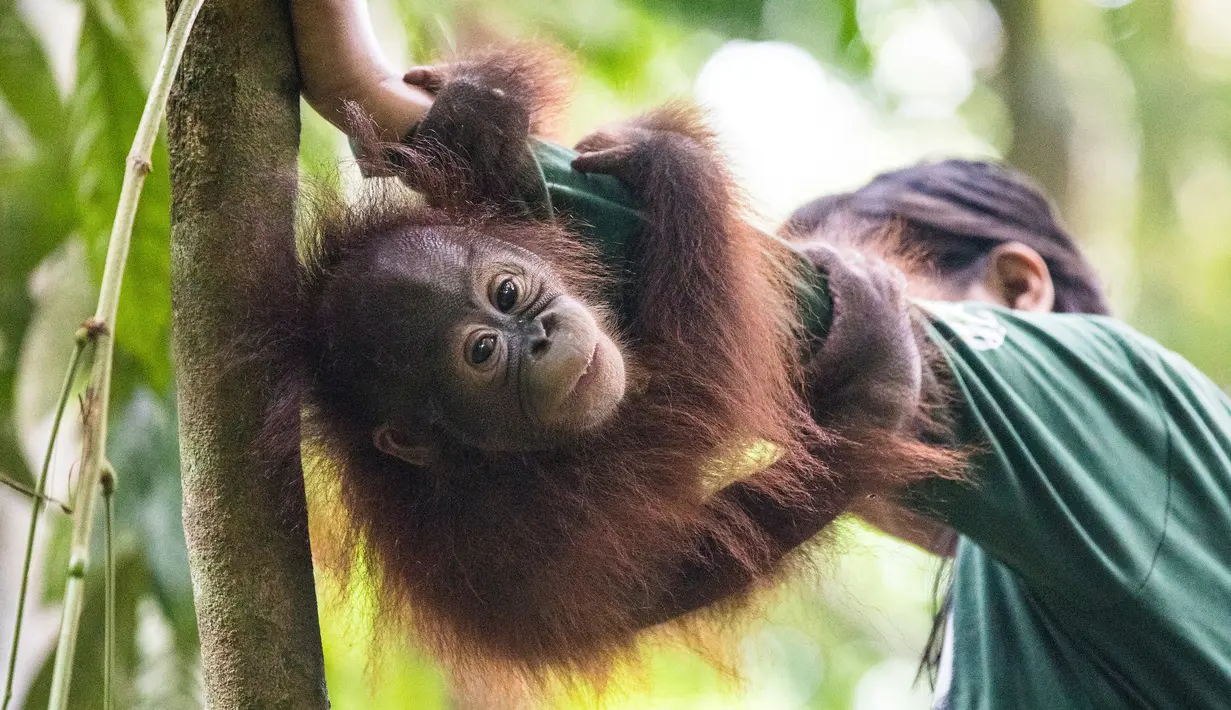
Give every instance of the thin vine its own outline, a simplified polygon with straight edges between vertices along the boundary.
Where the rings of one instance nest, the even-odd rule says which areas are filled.
[[[32,493],[33,504],[24,554],[22,570],[7,672],[2,709],[7,710],[13,695],[13,687],[20,639],[28,590],[35,537],[43,506],[46,501],[46,486],[55,443],[71,392],[82,353],[90,339],[88,326],[83,326],[76,334],[75,344],[57,402],[50,435],[36,487]]]

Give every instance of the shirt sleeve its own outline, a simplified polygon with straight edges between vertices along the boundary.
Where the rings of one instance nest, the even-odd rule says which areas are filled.
[[[949,362],[957,408],[956,435],[972,452],[966,481],[925,481],[907,497],[918,510],[943,520],[1023,576],[1037,592],[1086,607],[1114,603],[1139,590],[1150,575],[1166,526],[1171,479],[1169,422],[1159,401],[1160,347],[1116,321],[1103,317],[1057,314],[1030,314],[979,305],[922,303],[933,319],[929,334]]]

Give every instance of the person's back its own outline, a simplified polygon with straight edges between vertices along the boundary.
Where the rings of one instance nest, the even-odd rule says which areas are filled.
[[[951,708],[1002,708],[1221,707],[1231,695],[1231,556],[1220,552],[1231,537],[1231,401],[1212,383],[1181,358],[1112,319],[1080,315],[1030,314],[972,304],[932,304],[934,336],[944,351],[963,402],[958,428],[960,438],[982,448],[972,461],[969,484],[933,480],[915,490],[913,504],[959,531],[946,643],[937,690]]]
[[[950,161],[886,174],[856,193],[823,199],[798,210],[788,227],[797,236],[820,237],[907,256],[920,268],[912,281],[929,297],[999,304],[920,302],[931,317],[928,333],[943,353],[953,380],[957,439],[975,447],[967,482],[932,480],[909,491],[908,505],[956,530],[955,562],[936,680],[938,708],[1000,708],[1223,707],[1231,696],[1231,544],[1231,403],[1222,391],[1183,359],[1114,320],[1096,315],[1062,315],[1051,311],[1107,313],[1106,303],[1090,269],[1039,194],[1008,172],[987,164]]]

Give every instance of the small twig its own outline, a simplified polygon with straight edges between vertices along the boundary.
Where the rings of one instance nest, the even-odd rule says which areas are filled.
[[[0,474],[0,484],[5,486],[32,499],[41,499],[44,504],[49,503],[54,504],[60,508],[63,513],[71,515],[72,511],[68,504],[50,495],[45,495],[39,496],[36,490],[3,474]]]
[[[115,602],[116,570],[113,546],[114,495],[116,478],[113,467],[107,461],[100,481],[102,494],[105,501],[105,619],[104,642],[105,646],[104,659],[104,695],[103,710],[111,710],[113,695],[113,682],[115,651]]]
[[[192,26],[204,0],[187,0],[180,4],[167,35],[166,43],[129,155],[110,237],[97,308],[87,330],[96,343],[94,361],[83,405],[83,444],[80,477],[73,498],[73,525],[70,560],[48,706],[49,710],[64,710],[67,706],[81,613],[84,605],[84,581],[89,559],[94,507],[106,460],[106,437],[114,346],[113,335],[125,264],[131,242],[133,225],[144,180],[149,171],[153,149],[174,76],[177,70]]]
[[[71,496],[75,490],[76,492],[77,470],[79,466],[79,461],[75,461],[69,465],[67,479],[67,490]],[[70,503],[69,507],[70,511],[72,507]]]
[[[34,499],[40,497],[34,489],[22,483],[8,477],[8,476],[0,472],[0,483],[30,498]]]
[[[84,326],[76,332],[75,344],[57,402],[49,439],[35,490],[31,491],[33,502],[24,555],[21,578],[3,700],[0,709],[7,710],[12,698],[16,664],[26,601],[34,546],[38,523],[44,502],[49,500],[45,494],[47,481],[55,443],[83,350],[88,342],[92,340],[92,328]],[[60,503],[61,508],[72,511],[66,504]]]

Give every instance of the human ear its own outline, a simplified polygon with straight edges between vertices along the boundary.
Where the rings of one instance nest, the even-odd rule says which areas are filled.
[[[386,454],[394,457],[414,466],[426,466],[434,456],[435,450],[422,435],[408,435],[395,429],[387,423],[382,425],[373,431],[372,440],[377,449]]]
[[[1050,312],[1054,305],[1055,296],[1053,283],[1046,262],[1034,249],[1017,242],[1011,242],[999,246],[991,252],[983,286],[995,300],[1017,310],[1036,312]]]

